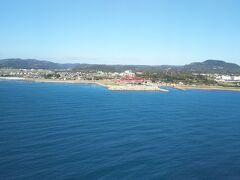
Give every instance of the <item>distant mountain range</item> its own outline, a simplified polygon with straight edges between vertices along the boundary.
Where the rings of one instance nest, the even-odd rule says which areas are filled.
[[[56,63],[48,61],[45,61],[33,59],[24,59],[15,58],[11,59],[6,59],[0,60],[0,68],[6,68],[23,69],[67,69],[72,68],[76,66],[76,64],[64,64]]]
[[[119,72],[124,71],[130,69],[136,72],[139,71],[150,71],[152,72],[166,70],[183,71],[187,72],[206,73],[211,73],[240,74],[240,66],[236,64],[230,63],[225,62],[220,60],[207,60],[203,62],[197,62],[186,65],[181,66],[161,65],[152,66],[148,65],[116,65],[94,64],[83,64],[77,63],[69,64],[71,63],[64,64],[56,63],[48,61],[42,61],[34,59],[4,59],[0,61],[0,68],[4,68],[25,69],[60,69],[58,70],[65,69],[71,69],[77,71],[77,70],[88,71],[96,70],[113,72],[114,71]]]

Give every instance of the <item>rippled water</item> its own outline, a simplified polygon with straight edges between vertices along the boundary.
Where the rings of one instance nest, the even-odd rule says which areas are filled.
[[[101,87],[93,85],[87,85],[52,83],[34,83],[15,81],[0,81],[0,179],[240,179],[240,92],[234,92],[189,90],[191,91],[180,91],[174,90],[168,93],[154,92],[113,92]]]

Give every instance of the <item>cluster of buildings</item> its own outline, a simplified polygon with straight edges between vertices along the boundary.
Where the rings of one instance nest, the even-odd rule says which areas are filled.
[[[35,79],[42,77],[44,77],[44,75],[49,74],[53,71],[48,70],[44,70],[40,69],[39,70],[33,69],[8,69],[2,68],[4,69],[0,69],[0,76],[5,77],[14,77],[31,78],[37,78]]]
[[[217,75],[216,77],[215,75],[215,79],[216,81],[225,82],[240,82],[240,76],[236,76],[232,75],[233,76],[229,75]]]
[[[240,75],[236,75],[220,74],[203,74],[193,73],[193,75],[201,75],[209,77],[214,80],[218,82],[240,82]]]
[[[119,73],[120,72],[102,72],[104,71],[87,72],[83,71],[81,72],[65,71],[67,70],[59,71],[46,70],[38,69],[39,70],[33,69],[0,69],[0,76],[11,77],[31,78],[34,79],[43,79],[64,80],[96,80],[109,79],[116,80],[117,82],[133,84],[140,84],[145,82],[144,78],[140,78],[135,75],[131,70],[127,70],[123,72]]]
[[[21,78],[42,79],[63,80],[111,80],[117,83],[131,84],[140,85],[144,84],[145,85],[151,84],[151,82],[147,81],[143,78],[138,76],[141,76],[141,72],[137,72],[136,74],[130,70],[127,70],[123,72],[114,72],[92,71],[80,71],[76,72],[67,70],[61,70],[63,71],[58,70],[28,69],[0,69],[0,77],[17,77]],[[209,78],[218,82],[240,83],[240,76],[234,75],[211,74],[192,74],[195,75],[199,75],[208,76]],[[157,82],[163,84],[165,83],[163,82]],[[181,81],[179,84],[181,85]]]

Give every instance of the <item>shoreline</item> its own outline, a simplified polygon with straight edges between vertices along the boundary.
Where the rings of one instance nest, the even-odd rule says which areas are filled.
[[[115,91],[153,91],[168,92],[168,90],[160,88],[161,87],[155,86],[137,85],[130,85],[118,84],[114,84],[114,82],[109,80],[94,80],[96,81],[88,80],[61,80],[43,79],[38,79],[26,78],[22,78],[20,79],[15,79],[13,80],[18,80],[30,82],[37,82],[56,83],[62,83],[81,84],[93,84],[101,86],[107,88],[108,90]]]
[[[0,77],[0,81],[1,79],[4,80],[24,80],[26,78],[14,77]]]
[[[200,86],[180,85],[166,86],[160,86],[162,85],[156,86],[136,85],[117,84],[110,80],[63,80],[43,79],[23,78],[17,77],[0,77],[0,80],[14,80],[32,82],[37,82],[56,83],[62,83],[81,84],[93,84],[101,86],[107,88],[108,90],[115,91],[152,91],[169,92],[169,90],[165,89],[164,88],[164,87],[171,88],[184,91],[189,90],[207,90],[211,91],[212,90],[227,91],[231,91],[240,92],[240,88],[231,87],[211,86],[202,85]]]

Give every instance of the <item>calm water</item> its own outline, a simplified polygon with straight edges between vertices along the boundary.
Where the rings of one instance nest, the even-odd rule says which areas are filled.
[[[116,179],[240,179],[240,92],[204,91],[193,90],[189,91],[179,91],[175,90],[168,93],[154,92],[112,92],[98,86],[91,85],[41,83],[34,83],[10,81],[0,81],[0,179]]]

